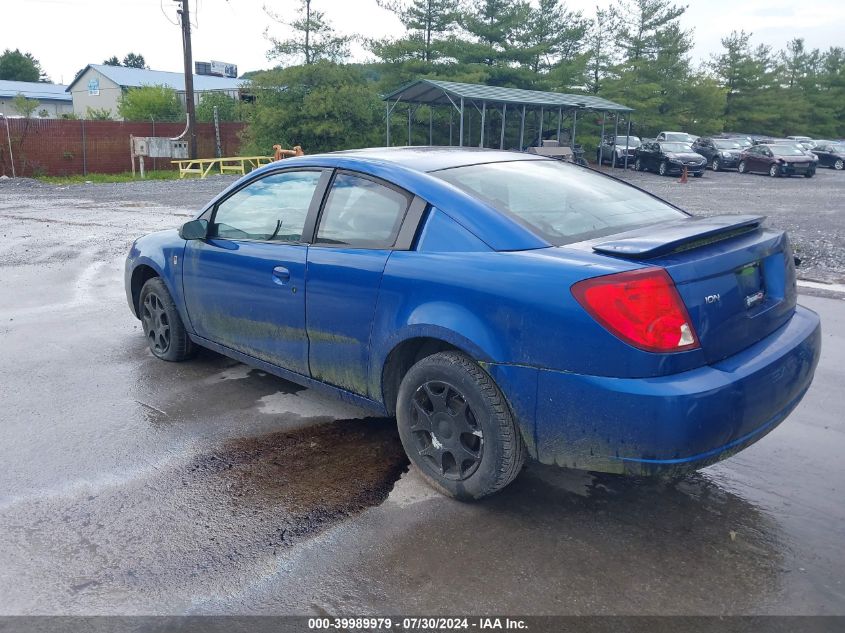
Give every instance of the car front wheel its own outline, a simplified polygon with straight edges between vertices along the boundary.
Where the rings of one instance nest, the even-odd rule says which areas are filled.
[[[665,162],[661,162],[658,171],[661,176],[665,176],[668,172],[668,164],[664,161]]]
[[[815,170],[809,170],[811,171],[807,171],[804,175],[805,178],[812,178],[815,174]]]
[[[194,354],[195,348],[189,337],[170,294],[162,280],[158,277],[154,277],[146,282],[142,288],[139,297],[139,313],[144,334],[151,352],[157,357],[163,360],[176,362],[188,359]]]
[[[714,172],[719,171],[721,167],[720,162],[718,158],[714,158],[711,163],[711,167]]]
[[[747,172],[747,165],[745,161],[740,161],[738,165],[738,173],[743,174]]]
[[[833,164],[835,170],[843,170],[845,167],[845,161],[842,160],[844,159],[838,159],[834,162],[834,166]]]
[[[634,167],[635,171],[636,171],[640,172],[644,170],[643,164],[641,159],[637,158],[635,161]]]
[[[522,468],[526,455],[525,445],[504,396],[490,376],[471,358],[460,352],[451,351],[434,354],[419,361],[407,372],[400,385],[397,403],[397,421],[401,441],[410,460],[433,487],[444,494],[462,500],[474,500],[493,494],[511,482]]]
[[[769,175],[772,177],[778,177],[780,174],[780,170],[778,165],[776,164],[772,164],[769,169]]]

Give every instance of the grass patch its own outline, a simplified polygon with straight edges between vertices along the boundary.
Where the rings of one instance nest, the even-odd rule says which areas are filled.
[[[83,184],[89,182],[96,184],[117,183],[140,181],[140,174],[136,173],[134,179],[131,171],[117,174],[110,174],[92,173],[87,175],[51,176],[43,176],[36,178],[41,182],[60,185],[75,184]],[[179,179],[179,170],[151,170],[145,172],[145,180],[175,180]],[[185,177],[193,177],[190,174]]]

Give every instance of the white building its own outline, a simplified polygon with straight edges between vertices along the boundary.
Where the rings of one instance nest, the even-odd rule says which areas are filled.
[[[31,100],[36,101],[37,105],[31,116],[35,117],[55,119],[61,117],[61,115],[73,112],[72,97],[66,92],[67,86],[40,82],[26,82],[6,80],[0,80],[0,114],[9,117],[19,117],[25,114],[16,110],[13,102],[18,93]]]
[[[184,104],[185,98],[185,88],[184,75],[180,73],[104,65],[91,64],[81,71],[66,90],[72,98],[73,112],[80,117],[85,117],[88,109],[109,110],[113,119],[120,119],[117,109],[119,98],[126,90],[144,86],[163,85],[174,89]],[[221,92],[238,99],[242,80],[216,76],[195,74],[193,77],[195,102],[199,104],[203,95],[210,92]]]

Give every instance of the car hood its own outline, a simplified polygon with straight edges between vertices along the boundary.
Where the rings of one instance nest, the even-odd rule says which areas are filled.
[[[703,158],[700,154],[693,152],[669,152],[664,154],[667,158],[686,161],[694,160],[699,161],[703,160]]]

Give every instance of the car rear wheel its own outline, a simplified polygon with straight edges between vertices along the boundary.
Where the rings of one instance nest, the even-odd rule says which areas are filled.
[[[834,162],[833,166],[835,170],[843,170],[844,167],[845,169],[845,161],[842,160],[844,159],[838,159]]]
[[[769,169],[769,175],[772,177],[778,177],[780,174],[780,170],[778,165],[776,164],[772,164]]]
[[[715,172],[719,171],[721,167],[720,162],[718,158],[714,158],[712,161],[711,166],[712,170]]]
[[[740,161],[738,165],[738,173],[743,174],[747,172],[747,165],[745,161]]]
[[[504,396],[490,376],[473,359],[460,352],[450,351],[435,354],[422,359],[407,372],[400,385],[397,403],[397,421],[401,441],[410,460],[433,487],[444,494],[462,500],[474,500],[493,494],[511,482],[522,468],[526,455],[525,445]]]
[[[170,294],[161,278],[155,277],[146,282],[140,292],[138,310],[144,334],[151,352],[160,359],[174,362],[183,361],[194,355],[195,347],[189,337]]]
[[[665,162],[661,162],[658,171],[661,176],[663,176],[667,175],[668,171],[668,164],[664,161]]]

